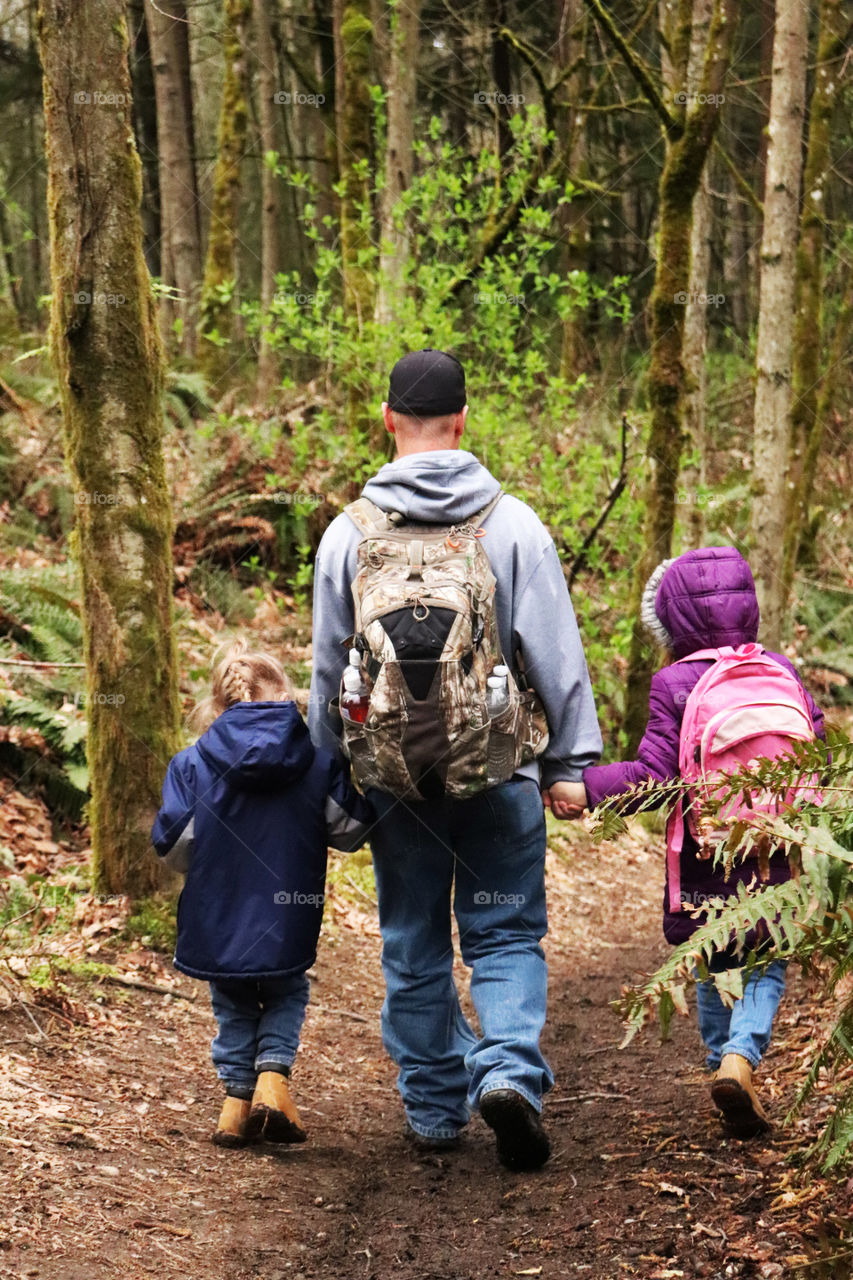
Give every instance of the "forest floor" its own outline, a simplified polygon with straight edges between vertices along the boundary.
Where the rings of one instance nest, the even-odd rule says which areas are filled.
[[[466,1280],[518,1276],[612,1278],[849,1276],[846,1255],[822,1264],[814,1260],[847,1249],[849,1184],[816,1177],[798,1167],[797,1154],[814,1138],[831,1097],[823,1092],[802,1118],[765,1141],[725,1141],[711,1104],[695,1024],[679,1018],[669,1043],[646,1034],[619,1051],[620,1025],[609,1005],[627,978],[653,969],[665,950],[660,938],[661,862],[656,840],[639,827],[615,845],[597,844],[578,826],[554,832],[549,863],[551,996],[545,1046],[558,1082],[545,1107],[555,1153],[544,1171],[515,1175],[497,1165],[491,1132],[476,1118],[456,1153],[420,1155],[405,1140],[392,1067],[381,1046],[378,1023],[382,994],[376,909],[344,865],[335,869],[294,1089],[310,1139],[301,1148],[264,1145],[231,1154],[209,1142],[221,1096],[208,1056],[214,1025],[204,985],[174,974],[167,955],[121,941],[115,904],[82,897],[77,928],[59,950],[78,956],[77,970],[39,988],[18,985],[8,961],[0,1033],[0,1277],[81,1280]],[[775,1118],[785,1115],[825,1016],[819,991],[794,974],[760,1088]],[[87,956],[153,991],[83,974]],[[41,853],[62,870],[76,855],[61,848]],[[32,946],[44,947],[48,920],[35,920]]]

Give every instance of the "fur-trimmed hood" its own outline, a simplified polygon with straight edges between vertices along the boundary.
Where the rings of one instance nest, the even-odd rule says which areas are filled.
[[[657,642],[679,659],[702,649],[745,644],[758,639],[759,611],[754,582],[748,563],[735,547],[724,546],[701,548],[661,563],[650,577],[643,594],[641,609],[642,622]]]

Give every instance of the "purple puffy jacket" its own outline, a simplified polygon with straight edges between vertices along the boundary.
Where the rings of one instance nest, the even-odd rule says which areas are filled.
[[[702,649],[739,645],[757,641],[759,610],[751,571],[743,556],[733,547],[710,547],[686,553],[670,563],[661,576],[652,602],[657,621],[669,638],[674,659],[681,659]],[[710,659],[667,666],[655,674],[651,682],[649,720],[635,760],[586,768],[583,777],[590,808],[651,778],[665,781],[677,778],[680,729],[686,700],[703,673],[712,665]],[[726,880],[721,869],[714,869],[712,861],[698,859],[696,844],[687,831],[681,858],[681,893],[697,904],[709,897],[733,895],[740,882],[750,883],[755,876],[755,864],[739,863]],[[687,911],[669,911],[666,891],[664,903],[664,934],[673,946],[686,941],[702,921]],[[780,883],[791,877],[786,856],[774,855],[770,861],[770,883]],[[807,696],[817,737],[825,738],[823,715],[807,692]],[[768,656],[800,678],[786,657],[768,651]]]

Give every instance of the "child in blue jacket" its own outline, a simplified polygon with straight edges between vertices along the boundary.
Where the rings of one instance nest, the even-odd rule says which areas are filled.
[[[310,993],[306,971],[314,963],[323,910],[327,845],[354,851],[364,843],[373,814],[335,759],[313,747],[281,665],[268,654],[246,652],[245,642],[237,641],[215,668],[212,696],[198,713],[214,721],[194,745],[180,752],[170,762],[163,789],[163,802],[152,832],[153,847],[170,867],[188,873],[178,906],[178,934],[174,965],[183,972],[208,981],[218,1029],[211,1056],[227,1093],[213,1142],[237,1148],[256,1138],[293,1144],[307,1138],[287,1085]]]

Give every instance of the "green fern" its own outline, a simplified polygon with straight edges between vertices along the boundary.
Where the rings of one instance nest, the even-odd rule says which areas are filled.
[[[74,821],[80,820],[87,797],[88,781],[85,754],[86,722],[81,698],[85,675],[79,667],[82,649],[82,630],[74,576],[70,566],[33,570],[7,569],[0,584],[0,657],[5,659],[0,690],[0,729],[7,728],[0,741],[0,764],[16,781],[21,779],[38,788],[55,814]],[[69,665],[26,666],[26,662]],[[34,741],[26,731],[39,735]]]
[[[770,850],[786,853],[794,875],[782,885],[738,885],[736,893],[700,908],[701,923],[688,941],[673,950],[665,963],[645,981],[626,990],[615,1005],[627,1023],[624,1045],[656,1018],[665,1039],[675,1010],[686,1012],[686,991],[692,983],[713,979],[724,1002],[730,1004],[741,995],[748,974],[780,958],[800,964],[808,972],[820,976],[831,995],[853,967],[853,742],[837,734],[830,741],[831,760],[823,743],[804,743],[785,760],[762,761],[728,778],[722,800],[745,789],[774,791],[781,799],[791,788],[802,787],[807,798],[776,815],[756,813],[734,824],[712,851],[718,865],[725,868],[753,856],[758,880],[763,877]],[[805,1106],[823,1068],[835,1074],[838,1091],[836,1109],[814,1149],[826,1170],[853,1158],[853,1081],[841,1070],[853,1062],[853,995],[849,996],[815,1055],[788,1119]],[[684,795],[685,787],[678,781],[665,784],[649,783],[603,806],[597,817],[600,832],[616,830],[627,814],[674,802]],[[743,957],[743,967],[711,972],[712,957],[730,947]],[[759,954],[748,949],[750,936],[760,926],[765,941]],[[818,775],[822,801],[807,797]]]

